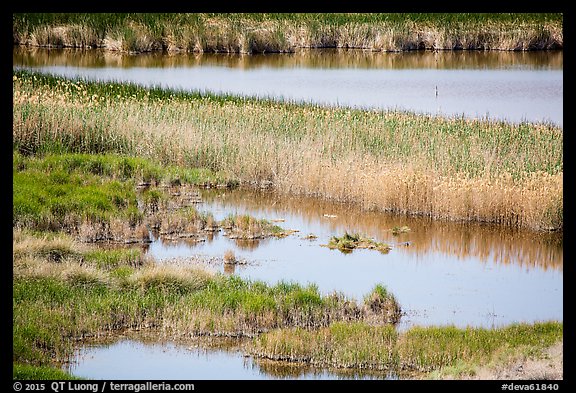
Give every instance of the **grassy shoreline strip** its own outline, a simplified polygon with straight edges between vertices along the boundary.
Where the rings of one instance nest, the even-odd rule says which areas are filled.
[[[563,229],[563,130],[554,125],[436,117],[405,112],[356,110],[237,97],[142,88],[132,85],[71,80],[16,70],[13,75],[14,102],[13,121],[13,148],[25,154],[39,152],[117,153],[149,158],[167,164],[209,169],[248,184],[271,185],[281,193],[315,196],[331,200],[355,203],[365,208],[448,220],[491,222],[511,227],[541,230]]]
[[[431,49],[466,50],[532,50],[561,49],[563,45],[563,14],[502,13],[498,14],[443,13],[425,14],[384,14],[380,13],[368,14],[195,14],[141,14],[37,13],[33,14],[13,14],[13,43],[22,45],[48,47],[102,48],[115,51],[134,52],[166,51],[246,53],[279,52],[292,52],[299,48],[359,48],[377,51],[397,51]]]
[[[432,327],[414,327],[405,332],[399,333],[389,326],[370,326],[360,322],[338,322],[326,327],[311,331],[297,328],[275,330],[261,335],[253,340],[252,355],[268,359],[311,363],[318,366],[348,368],[362,368],[382,370],[397,369],[426,372],[458,366],[473,372],[476,368],[493,362],[506,363],[519,357],[540,357],[543,350],[562,340],[563,334],[563,324],[559,322],[540,322],[532,324],[519,323],[500,328],[490,329],[470,327],[463,329],[452,326]]]
[[[13,363],[13,380],[76,380],[83,379],[71,375],[63,370],[53,367],[42,367],[34,366],[23,364]]]
[[[385,243],[375,241],[375,240],[365,237],[359,234],[350,234],[346,232],[341,237],[333,236],[325,246],[331,249],[337,249],[344,253],[348,253],[357,248],[360,249],[374,249],[379,251],[382,253],[387,253],[391,250],[391,246]]]

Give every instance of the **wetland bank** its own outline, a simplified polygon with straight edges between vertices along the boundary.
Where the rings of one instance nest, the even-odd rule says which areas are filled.
[[[160,357],[155,342],[171,354],[182,342],[185,347],[207,348],[206,359],[195,366],[209,370],[217,360],[239,378],[465,378],[519,363],[547,362],[549,352],[563,342],[562,322],[563,143],[562,126],[544,122],[508,122],[489,118],[441,117],[398,110],[347,108],[86,79],[72,79],[33,71],[13,70],[13,344],[14,378],[62,378],[60,366],[75,375],[89,378],[108,378],[105,367],[100,375],[89,371],[98,369],[97,363],[86,363],[85,371],[74,374],[75,364],[81,367],[83,352],[96,362],[129,353],[127,345],[136,349],[126,363],[141,355],[142,365]],[[544,371],[536,377],[545,379],[562,377],[557,368]],[[28,31],[39,38],[40,28],[29,24]],[[198,356],[188,349],[176,359]],[[32,36],[21,40],[35,44]]]

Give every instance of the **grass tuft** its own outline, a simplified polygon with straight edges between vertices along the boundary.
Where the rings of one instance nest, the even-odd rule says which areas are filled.
[[[224,263],[229,264],[234,264],[237,262],[236,257],[233,251],[232,250],[228,250],[224,253],[223,260],[224,258]]]
[[[386,253],[390,251],[391,247],[387,244],[380,242],[375,241],[371,239],[363,237],[359,234],[350,234],[346,231],[344,235],[340,237],[335,236],[331,237],[327,247],[331,249],[337,249],[344,253],[348,253],[357,248],[362,249],[374,249],[379,251],[382,253]]]
[[[243,215],[231,214],[223,220],[220,224],[227,232],[228,237],[236,239],[259,239],[269,237],[284,237],[291,231],[287,231],[265,219],[257,219],[249,215]]]
[[[400,321],[401,315],[401,309],[394,295],[389,292],[384,285],[378,284],[364,299],[364,306],[367,314],[378,316],[378,320],[384,319],[388,323],[396,324]]]
[[[325,367],[356,368],[364,368],[384,370],[408,370],[428,372],[445,368],[458,369],[465,374],[478,366],[492,362],[503,363],[521,353],[538,358],[544,356],[544,350],[562,339],[562,322],[547,322],[530,324],[518,324],[496,329],[473,328],[459,329],[451,326],[441,327],[415,327],[399,334],[391,325],[381,326],[371,326],[362,322],[339,322],[317,330],[293,329],[279,329],[262,335],[255,339],[251,351],[253,355],[270,359],[306,362]]]
[[[391,229],[393,236],[397,236],[404,233],[408,233],[412,230],[407,226],[403,226],[399,227],[400,226],[396,226]]]

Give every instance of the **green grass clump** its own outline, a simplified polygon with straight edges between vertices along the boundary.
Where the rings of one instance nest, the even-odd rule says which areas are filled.
[[[315,326],[326,325],[335,304],[324,299],[319,295],[316,288],[292,286],[286,291],[285,286],[270,287],[260,282],[247,282],[235,277],[210,276],[198,271],[151,267],[138,271],[130,270],[120,272],[117,268],[99,278],[88,271],[50,277],[17,276],[14,281],[13,298],[14,302],[13,351],[14,361],[46,366],[54,361],[64,361],[71,353],[75,339],[104,332],[128,328],[160,327],[173,336],[196,334],[250,334],[278,326]]]
[[[48,235],[41,233],[34,236],[31,231],[19,231],[14,233],[13,240],[13,254],[15,258],[40,258],[52,262],[60,262],[69,259],[79,260],[82,254],[78,249],[72,237],[62,233],[52,233]]]
[[[210,279],[209,275],[199,270],[191,269],[174,269],[159,267],[155,267],[137,272],[131,278],[131,286],[145,293],[155,293],[157,292],[170,297],[174,296],[185,295],[204,289],[210,283]]]
[[[147,219],[151,227],[159,231],[162,236],[188,237],[198,233],[203,230],[211,231],[217,229],[217,224],[211,212],[200,212],[193,206],[188,206],[180,209],[164,211],[160,210]]]
[[[79,380],[82,378],[75,377],[64,371],[57,368],[37,366],[14,363],[13,366],[13,380]]]
[[[106,223],[113,217],[123,218],[134,225],[142,219],[142,214],[138,211],[136,196],[131,183],[127,183],[102,177],[98,174],[71,171],[63,162],[67,162],[66,158],[58,160],[55,156],[43,159],[24,158],[14,151],[13,168],[13,225],[41,230],[54,230],[77,229],[83,222]],[[61,165],[54,165],[56,160]]]
[[[324,326],[333,318],[338,319],[347,304],[346,299],[342,298],[335,301],[328,297],[321,296],[316,285],[302,286],[296,283],[281,282],[273,286],[269,286],[261,281],[245,281],[236,276],[221,276],[211,282],[204,291],[194,294],[189,300],[194,304],[209,310],[213,313],[226,315],[235,312],[239,317],[239,326],[244,328],[248,332],[253,332],[263,328],[267,329],[284,326],[296,326],[313,327]]]
[[[135,224],[141,220],[141,215],[138,211],[137,206],[136,196],[130,185],[115,181],[107,181],[95,176],[84,176],[72,175],[62,172],[53,172],[49,174],[32,170],[13,173],[13,225],[40,229],[61,230],[69,226],[79,226],[83,221],[100,222],[108,222],[112,216],[126,219]]]
[[[93,265],[101,269],[107,269],[112,270],[124,266],[141,266],[143,263],[143,251],[139,248],[130,248],[126,249],[96,249],[88,251],[84,254],[84,262]]]
[[[372,239],[366,238],[358,234],[350,234],[346,231],[344,235],[340,237],[332,236],[327,246],[329,248],[333,249],[337,249],[345,253],[348,253],[357,248],[371,249],[375,249],[383,253],[387,253],[391,248],[390,246],[384,243],[375,241]]]
[[[272,359],[305,362],[320,366],[383,369],[393,368],[397,363],[397,356],[395,352],[395,344],[398,334],[392,325],[378,326],[371,326],[358,322],[345,323],[337,322],[317,330],[309,330],[300,328],[292,329],[279,329],[262,335],[255,339],[252,350],[253,355]]]
[[[368,315],[375,315],[381,317],[383,316],[385,321],[389,323],[395,324],[399,322],[401,317],[401,308],[394,295],[388,291],[386,287],[381,284],[377,284],[372,291],[364,297],[364,306]]]
[[[357,247],[360,241],[361,237],[359,234],[354,234],[352,235],[347,232],[341,237],[333,236],[330,240],[328,246],[330,248],[334,248],[338,249],[342,251],[347,251],[352,250]]]
[[[147,239],[148,233],[144,226],[144,214],[155,213],[167,202],[167,194],[155,188],[157,184],[178,180],[178,184],[219,184],[224,180],[211,171],[172,166],[163,167],[158,163],[140,158],[108,154],[102,155],[80,154],[49,154],[41,157],[25,156],[14,150],[13,155],[13,226],[35,230],[63,231],[80,236],[86,241],[136,239]],[[191,222],[200,229],[215,226],[214,218],[209,214],[199,214],[193,207],[181,211],[174,215],[180,221]],[[152,186],[139,193],[143,203],[142,210],[138,206],[136,187],[141,182]],[[167,229],[173,231],[172,225]]]
[[[428,371],[448,366],[455,366],[460,362],[474,363],[479,364],[486,363],[501,352],[508,350],[526,351],[533,354],[561,340],[563,336],[563,325],[559,322],[545,322],[532,324],[514,324],[506,327],[494,329],[472,328],[460,329],[452,326],[444,327],[416,327],[411,329],[404,334],[399,342],[399,354],[405,367],[423,371]]]
[[[397,236],[404,233],[408,233],[412,230],[407,226],[396,226],[392,228],[392,234],[395,236]]]
[[[145,188],[140,194],[143,206],[144,213],[152,214],[158,212],[162,208],[163,208],[169,199],[167,193],[156,189]]]
[[[198,281],[190,276],[164,275],[151,273],[120,277],[116,274],[104,275],[104,282],[85,272],[80,271],[63,279],[59,277],[19,277],[14,279],[13,294],[13,312],[14,316],[13,333],[13,357],[15,362],[29,363],[37,365],[48,365],[52,363],[65,361],[72,353],[75,339],[120,329],[149,327],[163,324],[162,314],[165,308],[183,295],[198,288]]]
[[[125,270],[144,266],[146,261],[142,248],[124,248],[112,249],[88,247],[80,243],[68,234],[60,232],[42,232],[26,230],[14,230],[13,235],[13,254],[15,262],[23,260],[24,264],[16,269],[16,274],[20,267],[32,269],[41,265],[45,267],[55,264],[75,263],[83,266],[96,268],[116,273],[121,276]],[[37,265],[33,264],[40,261]]]
[[[205,168],[192,168],[175,165],[166,165],[160,162],[140,157],[129,156],[110,153],[100,154],[91,151],[84,153],[56,153],[49,151],[42,155],[38,156],[23,155],[18,150],[23,147],[17,144],[13,153],[13,172],[35,171],[50,174],[56,182],[65,182],[68,175],[80,175],[85,176],[94,175],[117,180],[123,182],[127,181],[169,185],[179,184],[203,185],[201,186],[221,184],[233,187],[235,182]],[[29,148],[23,150],[29,153]],[[42,151],[33,151],[38,154]]]

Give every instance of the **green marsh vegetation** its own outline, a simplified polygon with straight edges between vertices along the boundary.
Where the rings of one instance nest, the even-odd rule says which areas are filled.
[[[76,380],[81,379],[72,376],[64,371],[51,367],[42,367],[27,365],[18,364],[14,364],[13,369],[13,379],[16,380]]]
[[[449,220],[490,222],[513,228],[528,228],[538,230],[558,230],[563,228],[563,130],[553,125],[436,117],[405,112],[356,110],[229,96],[143,88],[128,84],[85,82],[15,70],[13,77],[13,148],[24,155],[53,152],[68,153],[113,153],[150,159],[165,165],[205,169],[220,174],[229,181],[255,185],[270,184],[279,193],[306,195],[358,204],[365,208]]]
[[[466,370],[466,375],[474,375],[478,367],[491,363],[506,364],[520,358],[533,357],[542,357],[546,348],[561,341],[563,336],[563,324],[556,322],[546,322],[531,324],[514,324],[506,327],[490,329],[481,328],[431,327],[415,327],[399,333],[390,325],[372,326],[362,322],[339,322],[313,331],[299,328],[279,329],[263,334],[254,339],[252,351],[253,355],[269,359],[308,362],[319,366],[352,367],[374,369],[428,372],[457,367]]]
[[[372,239],[363,236],[359,234],[350,234],[346,231],[345,234],[340,237],[334,236],[332,237],[327,245],[328,248],[333,249],[337,249],[343,252],[350,252],[354,249],[374,249],[384,253],[390,252],[391,248],[388,244],[376,241]]]
[[[404,233],[408,233],[412,230],[407,226],[396,226],[392,228],[391,231],[394,236],[398,236]]]
[[[179,14],[67,13],[36,13],[32,14],[13,14],[13,43],[22,45],[55,47],[104,48],[109,50],[130,52],[167,51],[255,53],[268,52],[292,52],[300,48],[359,48],[377,51],[396,51],[429,49],[510,50],[526,50],[559,49],[563,48],[563,14],[525,13],[361,13],[233,14]]]
[[[173,174],[183,170],[181,178],[195,179],[202,185],[207,179],[192,169],[161,167],[155,162],[111,154],[65,154],[25,155],[13,151],[13,340],[13,357],[16,376],[47,377],[61,375],[53,368],[68,359],[78,341],[86,338],[111,334],[127,329],[152,329],[161,337],[186,337],[202,335],[229,336],[253,336],[272,329],[295,326],[312,329],[328,325],[334,321],[366,320],[372,323],[396,323],[398,318],[391,317],[389,310],[400,313],[396,300],[385,292],[378,292],[381,299],[370,298],[370,303],[395,303],[386,310],[359,303],[338,293],[322,295],[314,284],[304,286],[289,282],[280,282],[272,286],[260,281],[251,281],[197,269],[171,265],[160,265],[145,255],[140,248],[101,248],[91,243],[100,239],[85,237],[80,229],[86,221],[97,222],[97,227],[109,228],[114,219],[128,223],[133,215],[143,227],[147,228],[142,207],[137,206],[136,185],[145,178],[148,184],[165,182],[173,183]],[[281,229],[264,220],[257,220],[249,216],[232,216],[228,218],[238,231],[271,231],[278,234]],[[206,218],[191,207],[184,207],[168,218],[168,222],[180,215],[183,220],[160,229],[171,230],[184,222],[196,224]],[[149,198],[161,205],[162,193]],[[160,189],[149,185],[145,193]],[[214,177],[213,172],[202,172],[209,177]]]
[[[414,328],[399,334],[387,318],[400,311],[392,296],[383,285],[376,286],[361,305],[339,294],[321,295],[314,285],[303,286],[285,281],[272,286],[256,281],[247,281],[234,276],[215,275],[201,270],[157,265],[134,250],[96,250],[78,243],[68,235],[14,230],[13,340],[14,377],[49,378],[60,373],[55,368],[70,355],[78,341],[84,338],[106,335],[126,329],[149,329],[162,337],[187,337],[195,335],[255,336],[249,351],[254,355],[279,360],[301,361],[323,366],[384,369],[437,370],[465,362],[469,370],[480,364],[509,361],[519,356],[539,356],[540,350],[562,339],[562,324],[553,322],[530,325],[520,324],[498,329],[459,329],[452,327]],[[62,257],[51,260],[48,250],[57,250]]]
[[[455,327],[416,327],[406,332],[399,344],[399,357],[405,359],[404,367],[413,368],[427,371],[447,366],[454,366],[459,361],[481,364],[489,362],[493,357],[511,355],[515,350],[527,356],[535,354],[561,340],[563,336],[563,324],[558,322],[543,322],[532,324],[514,324],[501,328],[493,329],[475,328],[459,329]],[[436,351],[430,351],[429,348],[436,348]]]
[[[159,163],[144,159],[110,154],[49,154],[42,156],[25,156],[14,150],[13,157],[13,227],[44,231],[62,231],[76,236],[86,242],[108,241],[117,242],[149,242],[149,228],[155,228],[164,233],[181,233],[196,232],[217,225],[209,214],[199,214],[193,206],[159,215],[158,208],[167,197],[160,187],[174,183],[176,178],[180,182],[203,185],[215,182],[227,184],[227,180],[210,171],[163,166]],[[137,185],[143,182],[156,185],[140,193],[143,207],[139,207]]]

